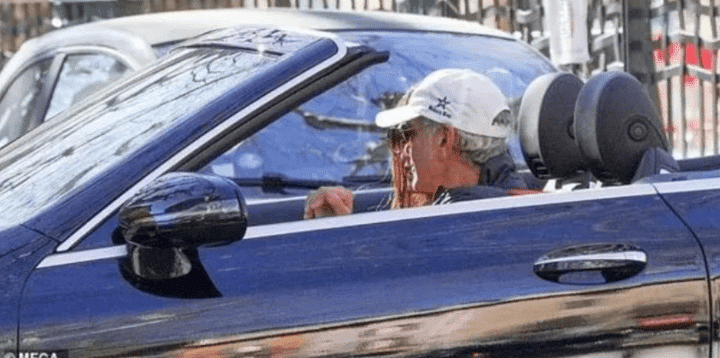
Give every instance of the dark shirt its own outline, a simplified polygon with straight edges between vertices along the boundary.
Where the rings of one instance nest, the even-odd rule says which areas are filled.
[[[465,201],[489,198],[507,196],[509,195],[507,191],[501,188],[483,185],[475,185],[477,186],[455,188],[443,190],[431,205],[438,205],[451,203]]]
[[[505,153],[491,158],[484,164],[479,185],[491,186],[506,189],[528,189],[527,184],[520,174],[517,173],[515,164],[509,152],[505,152]]]
[[[437,205],[465,201],[497,197],[508,196],[508,189],[527,189],[527,185],[524,180],[516,171],[515,165],[510,154],[506,153],[490,158],[484,165],[481,172],[481,179],[479,184],[474,186],[448,189],[442,189],[436,198],[432,205]]]

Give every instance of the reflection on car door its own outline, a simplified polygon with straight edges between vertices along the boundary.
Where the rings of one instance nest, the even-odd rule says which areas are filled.
[[[432,207],[359,214],[353,216],[249,227],[244,239],[225,246],[198,249],[197,255],[191,255],[196,276],[184,282],[149,284],[123,271],[123,259],[113,258],[113,252],[123,252],[123,245],[77,253],[76,259],[35,271],[28,281],[21,310],[20,345],[23,350],[67,349],[77,357],[128,356],[241,356],[246,357],[420,355],[491,357],[570,357],[600,353],[605,357],[709,356],[708,290],[703,255],[694,237],[648,184],[578,192],[492,199]],[[639,273],[622,266],[619,270],[593,271],[606,260],[631,261],[644,255],[646,264]],[[532,271],[553,260],[567,270],[546,280]],[[625,256],[602,250],[615,247],[630,247]],[[580,245],[597,251],[557,250]]]
[[[713,357],[720,352],[718,340],[719,334],[717,325],[720,320],[720,246],[718,240],[718,199],[720,195],[720,182],[717,178],[711,179],[701,179],[708,174],[699,172],[694,175],[682,173],[674,175],[678,181],[655,184],[658,191],[693,231],[702,245],[708,262],[712,302],[712,324]],[[693,176],[697,176],[697,180],[688,181]],[[711,172],[710,178],[716,174]]]

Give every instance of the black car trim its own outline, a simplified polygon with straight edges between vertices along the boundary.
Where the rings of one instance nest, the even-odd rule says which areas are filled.
[[[505,197],[485,199],[443,205],[429,206],[404,210],[382,211],[355,214],[351,216],[345,216],[268,225],[252,227],[249,226],[243,239],[252,239],[303,232],[324,230],[406,220],[410,220],[446,216],[470,212],[483,212],[506,209],[568,203],[594,200],[611,199],[625,197],[656,195],[656,191],[651,185],[642,184],[630,186],[606,188],[602,189],[532,195],[527,195],[519,197]]]
[[[295,197],[281,197],[279,198],[257,198],[247,199],[246,202],[249,206],[258,205],[269,204],[290,203],[294,202],[299,198]],[[361,189],[359,190],[353,192],[355,193],[390,193],[392,188],[386,187],[384,188]]]
[[[243,240],[250,240],[287,234],[334,229],[405,220],[409,220],[453,215],[469,212],[482,212],[506,209],[568,203],[585,201],[654,195],[658,194],[652,184],[638,184],[634,185],[598,189],[530,195],[518,197],[506,197],[476,200],[445,205],[423,207],[413,209],[362,213],[346,216],[248,227]],[[49,255],[37,267],[44,268],[111,258],[125,257],[126,253],[124,244],[105,248]],[[714,188],[720,188],[720,179],[714,179]],[[289,199],[278,199],[281,201]]]
[[[211,141],[261,107],[274,100],[283,93],[336,63],[347,55],[348,49],[344,42],[335,35],[330,35],[328,38],[335,42],[338,48],[338,53],[290,81],[270,92],[251,105],[245,108],[221,124],[209,131],[193,143],[181,150],[167,161],[159,166],[124,193],[118,197],[76,231],[56,249],[56,252],[63,252],[69,250],[87,234],[101,223],[139,190],[156,178],[175,167],[179,163],[183,162],[188,156]]]

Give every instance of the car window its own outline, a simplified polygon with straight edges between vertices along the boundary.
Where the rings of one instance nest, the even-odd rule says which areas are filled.
[[[101,91],[62,112],[0,150],[0,197],[5,213],[0,219],[0,229],[18,225],[31,219],[52,206],[77,200],[99,185],[120,195],[152,177],[181,164],[177,162],[185,151],[201,150],[195,146],[206,144],[217,131],[232,131],[231,126],[270,101],[288,93],[310,77],[356,54],[341,41],[320,34],[300,33],[260,27],[237,27],[209,33],[172,51],[161,60],[153,63],[131,76],[124,76]],[[115,205],[119,200],[104,204],[117,198],[110,194],[98,199],[91,193],[98,205]],[[375,55],[370,49],[353,45],[359,54]]]
[[[189,121],[187,114],[196,111],[208,102],[278,61],[278,56],[226,49],[199,48],[179,50],[169,58],[165,66],[129,84],[116,86],[108,97],[97,103],[90,103],[62,113],[60,120],[47,122],[37,128],[33,136],[23,136],[10,146],[6,146],[0,167],[5,180],[0,183],[0,199],[8,210],[0,221],[0,227],[11,226],[47,206],[123,160],[179,122]],[[226,71],[213,71],[216,67],[233,69]]]
[[[390,51],[390,61],[373,66],[296,109],[247,139],[205,167],[201,172],[245,179],[258,179],[274,186],[243,186],[244,194],[247,198],[267,198],[297,194],[303,194],[305,190],[293,189],[293,183],[312,181],[326,181],[330,184],[348,185],[358,189],[389,186],[389,157],[383,133],[373,124],[375,115],[384,108],[392,107],[404,92],[431,72],[441,68],[469,68],[486,75],[494,80],[508,98],[515,111],[526,88],[532,80],[543,74],[556,71],[551,64],[532,49],[516,41],[486,36],[412,32],[340,32],[340,36],[353,42],[365,44],[377,49]],[[515,151],[516,161],[524,161],[518,145],[513,147],[511,140],[511,150]],[[278,190],[275,184],[279,178],[291,185]]]
[[[34,111],[33,110],[36,106],[42,86],[42,79],[46,77],[49,68],[53,58],[36,63],[24,70],[12,83],[0,101],[0,147],[1,147],[17,138],[27,130],[31,123]]]
[[[418,82],[428,73],[440,68],[468,68],[484,74],[493,79],[513,105],[517,107],[524,91],[531,81],[543,74],[557,71],[550,62],[526,44],[513,40],[488,36],[444,33],[410,32],[370,32],[348,31],[338,33],[346,40],[368,45],[377,49],[390,51],[391,55],[388,62],[374,67],[375,74],[366,73],[365,77],[373,77],[366,84],[365,90],[374,98],[383,93],[402,93],[410,86]]]
[[[337,185],[352,186],[357,189],[385,186],[389,183],[388,151],[384,140],[378,132],[355,128],[330,127],[326,128],[312,126],[313,117],[304,116],[299,112],[294,112],[279,119],[213,161],[201,171],[205,173],[243,179],[247,179],[250,184],[253,179],[266,180],[267,186],[248,184],[241,187],[246,198],[263,198],[305,194],[305,189],[295,187],[310,182],[324,183],[324,185]],[[279,180],[286,181],[285,187],[279,187],[274,183]]]
[[[47,119],[55,115],[76,102],[90,94],[109,82],[117,78],[131,69],[118,59],[106,54],[94,53],[96,54],[81,54],[71,55],[66,58],[64,62],[51,98],[48,110],[44,118]]]

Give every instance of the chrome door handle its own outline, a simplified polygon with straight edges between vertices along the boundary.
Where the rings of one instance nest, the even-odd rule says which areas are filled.
[[[606,283],[621,280],[635,275],[642,271],[647,263],[647,253],[631,245],[623,244],[610,244],[604,243],[575,246],[559,249],[540,257],[535,263],[533,268],[536,274],[542,278],[550,281],[563,283],[592,284]]]

